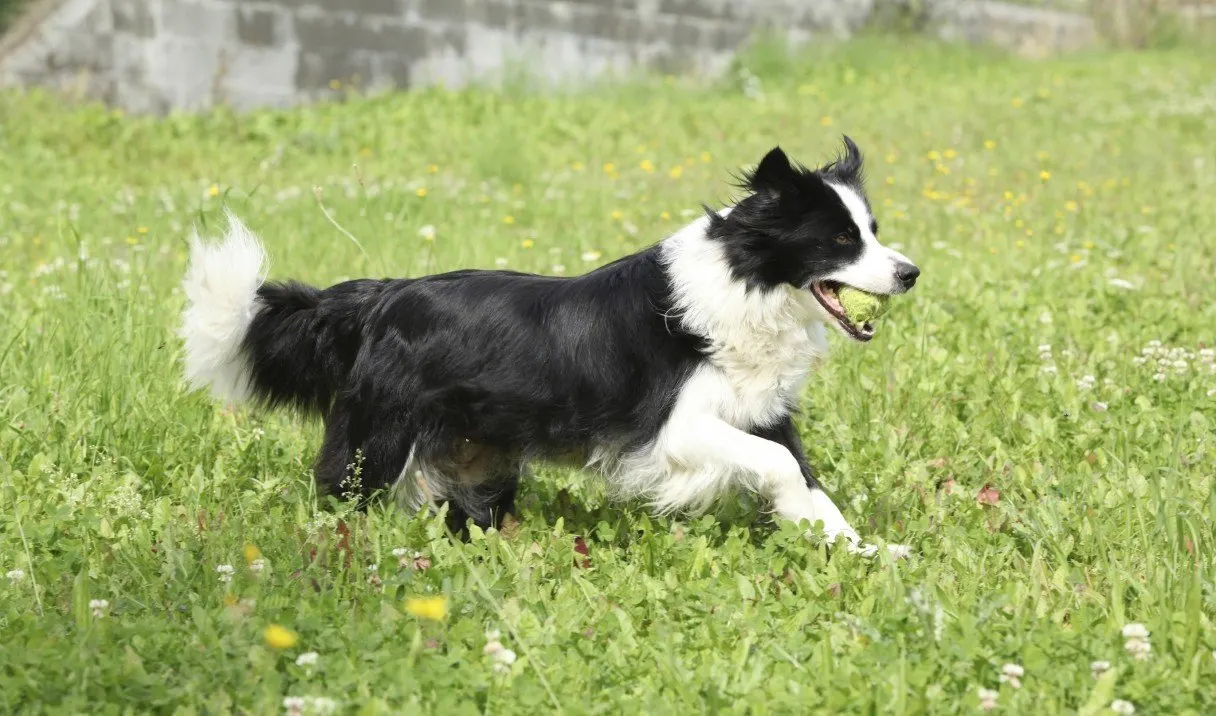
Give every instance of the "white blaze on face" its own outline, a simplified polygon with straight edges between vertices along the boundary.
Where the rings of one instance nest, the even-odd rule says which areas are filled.
[[[832,182],[826,182],[838,195],[859,230],[863,246],[861,253],[854,262],[822,278],[845,284],[864,291],[880,294],[898,294],[909,290],[896,278],[896,270],[899,265],[912,263],[905,255],[881,245],[871,229],[873,218],[865,202],[856,190],[849,186]]]

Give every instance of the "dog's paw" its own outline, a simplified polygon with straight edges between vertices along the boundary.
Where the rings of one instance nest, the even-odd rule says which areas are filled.
[[[879,546],[869,543],[849,542],[847,546],[848,550],[852,553],[857,554],[865,558],[873,558],[879,553]],[[913,553],[909,546],[898,544],[888,544],[886,547],[888,553],[893,560],[909,559]]]
[[[913,556],[913,551],[909,546],[900,544],[888,544],[887,547],[888,552],[892,558],[896,560],[909,559]]]

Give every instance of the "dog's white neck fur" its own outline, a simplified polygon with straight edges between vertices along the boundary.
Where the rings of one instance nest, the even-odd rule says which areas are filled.
[[[709,217],[701,217],[664,241],[660,249],[668,271],[674,295],[674,317],[688,331],[709,341],[711,365],[735,395],[716,406],[714,412],[733,425],[747,430],[783,416],[796,400],[815,359],[827,352],[826,330],[817,302],[808,292],[785,286],[769,290],[749,288],[732,274],[721,244],[708,238]],[[724,216],[730,212],[729,207],[719,212]]]

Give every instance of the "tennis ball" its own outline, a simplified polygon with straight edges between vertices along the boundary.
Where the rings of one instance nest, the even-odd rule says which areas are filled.
[[[889,296],[873,294],[846,286],[841,286],[837,291],[837,298],[845,313],[852,322],[859,325],[867,323],[877,319],[886,313],[889,308]]]

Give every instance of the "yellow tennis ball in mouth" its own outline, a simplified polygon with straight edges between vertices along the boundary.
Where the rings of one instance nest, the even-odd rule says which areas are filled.
[[[889,308],[890,296],[873,294],[846,286],[841,286],[837,291],[837,298],[847,317],[854,323],[860,325],[876,320],[886,313]]]

